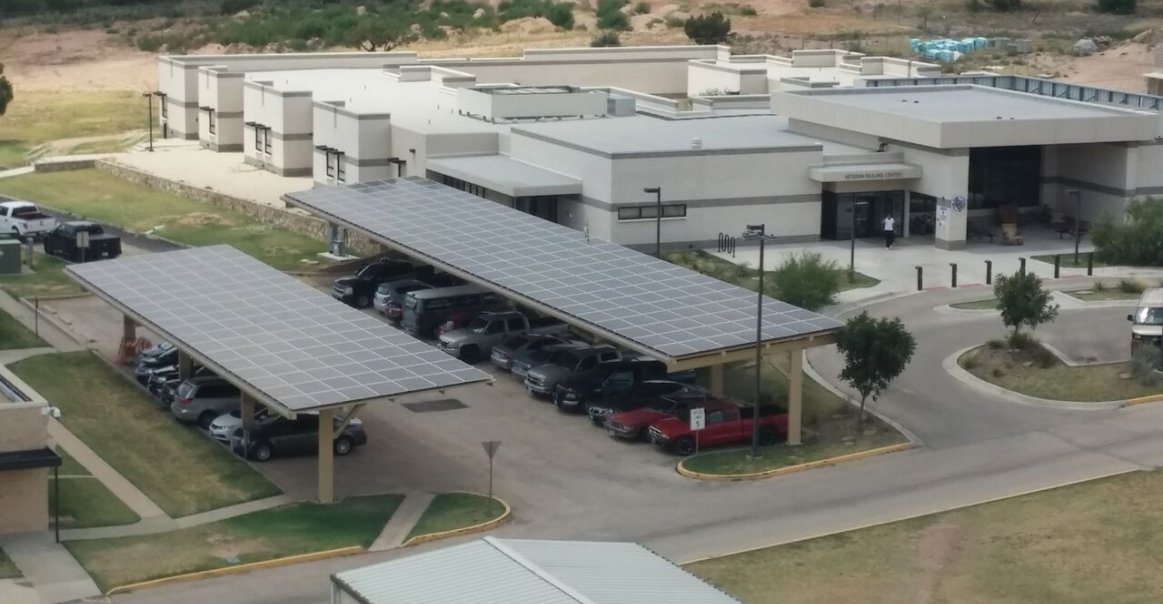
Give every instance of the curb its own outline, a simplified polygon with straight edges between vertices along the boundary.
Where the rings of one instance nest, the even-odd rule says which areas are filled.
[[[975,376],[960,366],[958,360],[962,355],[981,346],[971,346],[955,352],[942,361],[942,365],[946,372],[959,381],[974,389],[1000,398],[1005,401],[1025,405],[1055,408],[1069,410],[1081,410],[1092,411],[1117,409],[1126,405],[1128,401],[1120,400],[1090,402],[1068,401],[1041,398],[1023,394],[989,383]]]
[[[470,526],[419,535],[407,539],[398,547],[402,548],[448,538],[491,530],[507,522],[511,517],[511,507],[507,502],[497,497],[491,498],[501,503],[505,509],[501,515],[493,519]],[[468,494],[486,496],[478,493],[458,492]]]
[[[689,470],[684,467],[686,459],[679,461],[675,470],[681,475],[688,478],[710,481],[749,481],[760,480],[809,470],[854,461],[910,449],[917,446],[912,442],[901,443],[805,463],[746,474],[734,474],[726,475],[701,473]]]
[[[123,585],[112,588],[105,592],[105,597],[137,590],[165,585],[172,583],[196,580],[284,566],[297,563],[315,561],[334,557],[355,555],[365,553],[366,549],[360,545],[296,555],[268,560],[178,575]]]
[[[996,308],[974,309],[955,308],[952,304],[962,304],[966,302],[953,302],[955,303],[946,304],[938,306],[933,309],[935,312],[943,314],[969,316],[983,316],[989,314],[997,314],[1001,312]]]

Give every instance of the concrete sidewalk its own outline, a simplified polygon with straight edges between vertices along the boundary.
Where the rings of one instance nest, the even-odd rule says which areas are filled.
[[[170,519],[168,515],[133,484],[102,459],[90,448],[66,428],[57,419],[49,422],[49,436],[144,521],[154,518]]]
[[[101,592],[86,572],[63,546],[55,542],[52,531],[42,531],[0,538],[0,546],[34,587],[37,594],[43,604],[53,604],[100,596]]]
[[[369,551],[381,551],[400,547],[434,498],[436,494],[425,492],[410,492],[391,517],[379,536],[369,548]]]

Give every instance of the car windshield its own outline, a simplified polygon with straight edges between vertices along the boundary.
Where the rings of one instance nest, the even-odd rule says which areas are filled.
[[[1163,307],[1142,307],[1137,310],[1135,317],[1135,323],[1143,325],[1163,325]]]
[[[524,336],[518,336],[507,339],[503,344],[503,346],[512,350],[519,348],[529,339]]]
[[[180,398],[187,398],[194,387],[191,383],[187,382],[183,382],[179,387],[177,393]]]
[[[474,333],[480,334],[484,332],[490,322],[487,320],[477,316],[467,327],[468,330]]]

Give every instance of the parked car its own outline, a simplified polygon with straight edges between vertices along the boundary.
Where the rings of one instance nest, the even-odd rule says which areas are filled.
[[[602,362],[619,360],[623,357],[616,347],[606,345],[594,345],[560,351],[550,358],[549,362],[530,369],[524,380],[527,390],[536,395],[548,396],[553,394],[558,384],[575,374],[592,369]]]
[[[474,285],[449,286],[409,292],[404,299],[404,308],[400,324],[401,328],[414,336],[423,337],[438,335],[438,329],[443,327],[444,331],[466,324],[481,312],[505,310],[511,309],[508,302],[502,297],[482,287]],[[454,324],[451,328],[445,324],[451,320]]]
[[[411,278],[432,273],[432,267],[415,267],[409,262],[393,260],[385,260],[370,263],[353,276],[337,278],[333,283],[332,290],[333,297],[357,308],[366,308],[371,306],[376,291],[382,283],[407,278]]]
[[[281,417],[258,424],[247,437],[241,428],[236,429],[231,438],[231,448],[235,453],[257,461],[267,461],[276,455],[293,455],[318,453],[318,414],[303,413],[293,420]],[[341,456],[349,454],[354,448],[366,444],[368,437],[359,418],[353,418],[344,429],[335,436],[333,443],[334,454]],[[337,428],[340,422],[339,418],[334,418]],[[249,447],[244,443],[249,442]]]
[[[40,211],[36,205],[26,201],[14,200],[0,202],[0,231],[9,232],[20,238],[41,238],[57,227],[56,219]]]
[[[699,447],[708,447],[748,443],[752,440],[754,408],[728,404],[705,407],[705,428],[699,431],[697,437]],[[664,450],[681,455],[690,455],[696,451],[696,435],[690,428],[688,411],[687,417],[672,417],[657,422],[649,428],[650,440]],[[759,442],[763,445],[771,445],[787,433],[787,415],[773,406],[766,406],[759,409]]]
[[[220,415],[240,408],[240,391],[238,387],[217,376],[204,376],[187,379],[177,387],[175,400],[170,406],[171,413],[180,421],[194,423],[205,429]]]
[[[621,438],[646,440],[650,426],[657,422],[670,417],[682,416],[691,408],[712,404],[715,400],[705,391],[694,387],[676,388],[672,386],[657,386],[659,390],[669,389],[671,392],[659,395],[655,398],[628,399],[623,403],[613,403],[608,406],[591,405],[589,412],[591,420],[597,425],[604,427],[610,435]],[[644,405],[635,407],[638,402]]]
[[[588,346],[583,342],[567,342],[558,344],[553,344],[533,349],[526,350],[515,355],[512,359],[510,365],[510,370],[513,375],[523,381],[530,370],[534,367],[539,366],[550,361],[554,355],[563,350]]]
[[[101,225],[86,221],[70,221],[59,224],[43,238],[44,253],[75,262],[82,262],[118,258],[122,253],[120,236],[105,233]],[[79,233],[88,233],[88,246],[83,248],[78,245]]]
[[[554,404],[563,411],[583,411],[592,404],[601,404],[630,397],[650,396],[645,392],[639,392],[634,389],[647,380],[669,380],[693,385],[696,379],[695,371],[685,371],[668,375],[666,364],[653,359],[643,358],[633,358],[600,363],[592,369],[573,375],[559,383],[554,393]]]
[[[487,311],[479,314],[465,327],[446,332],[440,335],[437,345],[439,349],[460,359],[471,362],[479,359],[496,345],[515,335],[535,334],[564,335],[568,333],[568,326],[562,322],[552,318],[528,319],[525,314],[518,311],[497,312]]]
[[[398,322],[402,315],[404,297],[408,292],[428,289],[432,289],[431,285],[412,278],[405,278],[381,283],[377,289],[373,299],[373,307],[390,320]]]
[[[550,345],[568,343],[570,340],[560,336],[545,334],[524,334],[510,337],[491,348],[490,361],[498,368],[507,371],[511,369],[514,357],[524,353],[534,351]]]
[[[1131,346],[1133,355],[1143,344],[1163,345],[1163,287],[1146,289],[1141,295],[1136,310],[1133,314],[1129,314],[1127,318],[1131,323]]]
[[[176,366],[178,359],[178,350],[170,343],[164,341],[142,352],[138,355],[135,367],[135,378],[141,385],[148,385],[151,371],[161,367]]]
[[[229,443],[234,432],[242,427],[241,409],[219,416],[211,423],[208,431],[211,437],[223,443]],[[271,414],[267,408],[264,407],[256,410],[254,420],[256,425],[271,421],[280,416]]]

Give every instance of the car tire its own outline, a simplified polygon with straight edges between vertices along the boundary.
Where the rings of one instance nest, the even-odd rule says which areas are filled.
[[[204,430],[208,430],[210,426],[217,417],[218,414],[212,411],[205,411],[197,417],[197,425]]]
[[[772,426],[761,426],[759,430],[758,441],[761,446],[771,446],[776,444],[778,440],[778,433]]]
[[[650,442],[649,428],[643,427],[637,431],[636,436],[637,439],[644,442]]]
[[[363,309],[367,308],[372,304],[369,298],[365,293],[364,295],[360,295],[355,298],[355,306],[358,308]]]
[[[688,436],[684,436],[676,440],[672,446],[673,451],[678,454],[684,456],[692,455],[695,451],[695,444],[694,439]]]
[[[266,443],[260,443],[252,447],[252,456],[256,461],[263,462],[269,461],[273,456],[273,450],[270,444]]]
[[[470,363],[476,362],[480,356],[479,346],[471,345],[461,349],[459,356],[462,361]]]
[[[349,454],[352,450],[354,446],[350,438],[344,437],[340,437],[333,442],[333,449],[334,453],[339,456],[344,456]]]

